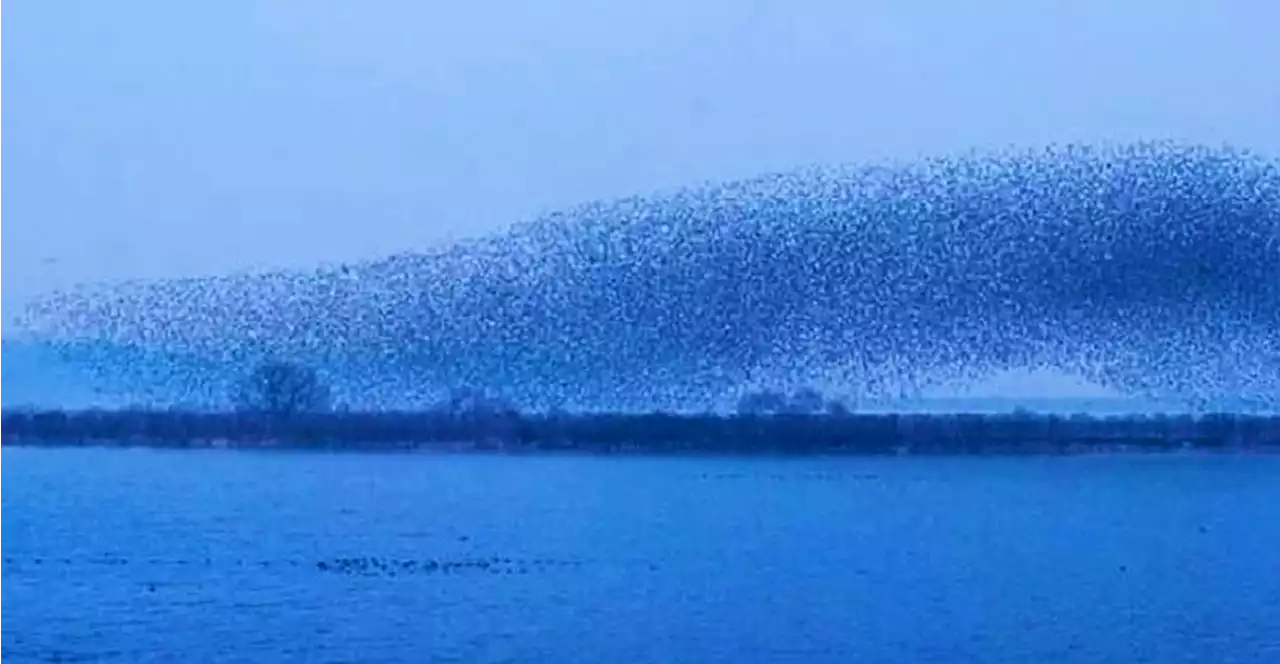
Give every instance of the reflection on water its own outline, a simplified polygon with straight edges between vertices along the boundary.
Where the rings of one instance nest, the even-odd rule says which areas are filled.
[[[1280,582],[1274,551],[1280,536],[1280,458],[1179,456],[1030,459],[795,459],[531,457],[5,449],[3,453],[3,657],[8,661],[469,661],[990,661],[1280,661]]]

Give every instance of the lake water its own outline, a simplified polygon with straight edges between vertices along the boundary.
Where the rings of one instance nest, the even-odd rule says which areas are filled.
[[[801,459],[538,457],[4,448],[3,453],[3,657],[5,661],[465,662],[1275,662],[1280,661],[1280,458],[1179,456],[1000,459]]]

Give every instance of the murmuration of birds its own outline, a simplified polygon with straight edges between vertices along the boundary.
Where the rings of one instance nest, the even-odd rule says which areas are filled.
[[[480,572],[495,574],[520,574],[541,573],[560,568],[574,568],[582,565],[582,561],[549,559],[516,559],[494,556],[494,557],[453,560],[384,558],[370,557],[338,558],[318,561],[314,565],[318,571],[348,575],[381,576],[446,574],[455,573]]]
[[[813,168],[655,195],[591,203],[444,249],[310,271],[110,285],[60,293],[25,311],[19,324],[55,340],[118,343],[204,359],[217,366],[245,368],[266,357],[315,365],[351,394],[385,400],[462,386],[486,390],[528,407],[695,410],[743,390],[817,385],[835,393],[877,395],[923,389],[937,382],[976,379],[1000,370],[1047,365],[1131,395],[1280,405],[1280,160],[1241,149],[1153,142],[973,153],[900,164]],[[150,380],[186,385],[183,375],[155,375]]]

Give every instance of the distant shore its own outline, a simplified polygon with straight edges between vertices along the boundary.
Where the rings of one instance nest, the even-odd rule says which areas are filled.
[[[1207,414],[1199,415],[1068,416],[1027,413],[991,414],[769,414],[765,415],[605,414],[530,414],[511,411],[473,413],[340,411],[296,414],[154,410],[6,410],[3,414],[3,446],[82,446],[183,448],[362,450],[415,450],[497,452],[578,451],[598,453],[728,453],[902,455],[1029,454],[1074,454],[1108,452],[1161,452],[1185,450],[1280,452],[1280,415]]]

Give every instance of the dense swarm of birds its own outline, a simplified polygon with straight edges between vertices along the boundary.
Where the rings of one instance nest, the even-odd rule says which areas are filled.
[[[1149,143],[971,154],[896,165],[815,168],[657,195],[593,203],[439,251],[311,271],[117,285],[63,293],[26,312],[25,325],[59,339],[93,339],[184,352],[243,367],[264,356],[309,363],[383,393],[423,386],[485,388],[523,405],[631,408],[696,408],[732,390],[819,383],[847,393],[886,393],[1026,366],[1053,366],[1129,394],[1205,399],[1244,398],[1275,404],[1280,390],[1280,161],[1233,148]]]

